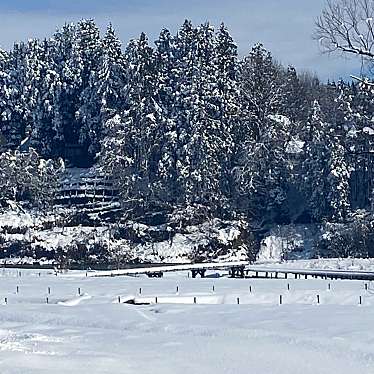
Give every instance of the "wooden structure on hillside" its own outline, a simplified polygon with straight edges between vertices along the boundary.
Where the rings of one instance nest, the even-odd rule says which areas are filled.
[[[86,170],[82,170],[81,173],[69,174],[69,172],[62,177],[59,184],[56,202],[58,204],[71,206],[72,205],[83,205],[99,203],[105,203],[118,202],[118,190],[115,186],[114,181],[108,176],[104,174],[89,172]]]

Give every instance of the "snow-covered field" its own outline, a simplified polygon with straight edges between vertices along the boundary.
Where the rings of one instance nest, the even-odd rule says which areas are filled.
[[[282,261],[257,261],[255,265],[267,266],[271,268],[293,269],[330,270],[364,271],[374,272],[374,258],[333,258],[329,259],[325,258],[319,258],[317,259],[304,260]]]
[[[310,373],[374,373],[374,285],[365,290],[365,282],[353,281],[234,279],[222,278],[191,279],[186,273],[168,274],[162,279],[150,279],[143,277],[90,278],[65,275],[56,277],[52,272],[22,270],[0,269],[0,369],[1,373],[165,373],[265,373],[273,374]],[[129,305],[121,302],[134,296],[137,302],[159,301],[149,305]],[[359,306],[359,295],[363,304]],[[283,304],[279,305],[280,294]],[[320,305],[316,303],[320,295]]]

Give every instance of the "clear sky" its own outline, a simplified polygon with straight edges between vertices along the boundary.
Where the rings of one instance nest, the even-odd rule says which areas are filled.
[[[360,61],[356,59],[349,60],[334,56],[322,55],[317,44],[312,38],[315,18],[319,15],[326,0],[189,0],[182,1],[174,0],[0,0],[0,48],[9,49],[14,41],[25,40],[35,37],[43,38],[52,34],[57,27],[67,22],[75,22],[82,18],[94,18],[102,29],[111,21],[123,43],[127,44],[128,40],[138,36],[142,30],[147,33],[151,41],[155,40],[160,29],[165,27],[174,32],[186,18],[191,19],[195,24],[209,21],[215,25],[225,22],[238,45],[241,56],[247,54],[253,44],[261,42],[271,51],[276,58],[284,64],[292,64],[299,70],[309,70],[317,73],[323,80],[330,79],[348,78],[350,74],[357,73],[360,67]]]

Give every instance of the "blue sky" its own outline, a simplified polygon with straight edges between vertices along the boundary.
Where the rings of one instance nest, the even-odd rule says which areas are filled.
[[[173,0],[37,0],[0,0],[0,48],[9,49],[15,40],[26,40],[33,37],[41,38],[52,34],[56,28],[66,22],[75,22],[82,18],[94,18],[102,29],[111,20],[124,44],[131,38],[138,36],[141,31],[145,31],[153,42],[161,28],[166,27],[174,32],[186,17],[197,23],[209,21],[216,25],[224,21],[238,44],[241,56],[246,55],[254,43],[261,42],[269,49],[278,60],[285,64],[293,64],[299,70],[309,70],[315,72],[324,80],[329,79],[348,78],[350,74],[358,72],[361,62],[356,59],[346,59],[334,56],[322,55],[316,42],[312,40],[314,21],[324,6],[325,0],[202,0],[177,1]]]

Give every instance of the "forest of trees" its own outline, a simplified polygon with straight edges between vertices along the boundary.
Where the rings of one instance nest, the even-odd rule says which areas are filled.
[[[188,209],[204,207],[207,216],[226,218],[241,216],[254,225],[325,222],[348,223],[359,209],[370,212],[374,203],[373,185],[374,143],[374,96],[364,81],[321,83],[316,76],[307,72],[297,72],[293,66],[283,66],[260,44],[254,45],[243,59],[238,56],[237,47],[227,28],[222,24],[216,29],[208,23],[197,26],[186,20],[174,36],[164,28],[153,45],[144,33],[123,48],[111,24],[103,36],[93,20],[83,20],[76,24],[66,24],[48,39],[16,43],[10,52],[0,51],[0,148],[3,152],[0,156],[0,199],[28,199],[39,204],[45,185],[43,178],[25,189],[20,176],[32,170],[23,163],[40,162],[39,172],[54,181],[61,167],[55,161],[62,157],[72,166],[97,167],[114,176],[119,186],[123,207],[129,210],[141,206],[143,210],[179,208]],[[19,150],[26,143],[33,156],[27,156]]]

